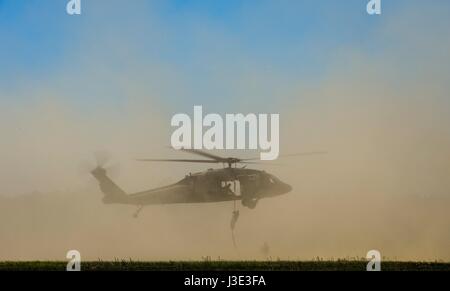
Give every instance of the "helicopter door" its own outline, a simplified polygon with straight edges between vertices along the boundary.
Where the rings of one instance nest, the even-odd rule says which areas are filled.
[[[221,184],[222,189],[227,189],[228,194],[233,194],[236,196],[241,196],[241,187],[240,182],[237,178],[236,180],[226,181],[222,181]]]

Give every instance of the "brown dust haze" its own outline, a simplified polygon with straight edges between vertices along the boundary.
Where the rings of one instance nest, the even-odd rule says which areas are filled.
[[[179,74],[176,67],[157,60],[146,60],[128,39],[130,27],[139,27],[140,16],[120,27],[99,17],[95,26],[88,20],[80,41],[68,54],[68,64],[61,65],[61,69],[32,82],[25,82],[19,91],[0,91],[0,260],[65,260],[67,250],[80,250],[83,260],[109,259],[160,260],[200,260],[205,257],[228,259],[267,259],[260,251],[265,242],[269,245],[271,258],[308,260],[318,257],[328,259],[364,257],[369,250],[378,249],[384,257],[400,260],[450,260],[450,45],[448,17],[432,7],[424,6],[420,13],[406,7],[402,15],[386,16],[387,21],[372,36],[385,44],[383,51],[368,51],[358,46],[332,48],[333,58],[321,76],[312,80],[284,75],[254,63],[238,50],[233,50],[223,58],[205,57],[216,70],[215,75],[237,97],[223,107],[212,101],[217,88],[204,84],[211,99],[182,98],[191,93],[187,78]],[[193,105],[203,105],[205,113],[280,113],[280,154],[324,150],[328,154],[279,160],[284,166],[260,165],[254,168],[264,169],[293,186],[293,191],[281,197],[261,200],[254,211],[240,207],[241,213],[235,232],[238,249],[233,248],[229,226],[233,203],[145,207],[138,219],[131,217],[136,208],[122,205],[102,205],[101,194],[89,172],[94,167],[93,152],[104,149],[110,153],[112,165],[120,165],[110,175],[126,191],[131,193],[175,182],[188,173],[208,169],[207,165],[137,163],[134,158],[173,158],[190,156],[167,149],[172,131],[169,120],[173,114],[181,112],[192,114]],[[202,25],[199,33],[206,44],[225,45],[234,40]],[[81,105],[70,98],[73,94],[93,99],[90,106]],[[163,38],[164,30],[156,24],[148,37]],[[254,156],[255,152],[232,152],[217,152],[227,156]],[[118,92],[125,98],[118,103],[108,98]],[[7,100],[18,99],[28,97],[26,103],[8,104]],[[168,96],[180,96],[180,102],[170,102]],[[116,32],[114,36],[104,32],[112,26]],[[268,92],[274,97],[258,100]],[[96,46],[89,45],[95,39]]]

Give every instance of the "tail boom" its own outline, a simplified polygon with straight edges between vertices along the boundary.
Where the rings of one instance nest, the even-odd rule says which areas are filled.
[[[108,177],[105,169],[101,167],[98,167],[91,172],[91,173],[95,178],[98,181],[100,189],[104,195],[103,199],[102,201],[107,204],[120,203],[127,203],[128,199],[127,194]]]

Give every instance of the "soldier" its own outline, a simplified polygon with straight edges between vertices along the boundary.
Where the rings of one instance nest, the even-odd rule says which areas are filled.
[[[239,217],[239,210],[234,210],[232,213],[232,217],[230,225],[232,230],[234,230],[236,223]]]

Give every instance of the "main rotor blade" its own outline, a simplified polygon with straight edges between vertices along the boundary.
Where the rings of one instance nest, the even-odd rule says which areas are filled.
[[[296,153],[292,154],[280,155],[278,158],[288,157],[301,156],[315,155],[320,154],[325,154],[328,152],[322,151],[317,151],[315,152],[310,152]],[[259,156],[258,158],[251,158],[239,159],[242,161],[249,161],[260,160]]]
[[[285,164],[275,163],[274,163],[270,161],[256,162],[248,161],[245,161],[241,162],[238,163],[242,164],[256,164],[268,166],[274,165],[279,166],[285,166]]]
[[[207,157],[214,160],[218,162],[227,162],[227,159],[219,156],[204,152],[204,151],[193,149],[180,149],[183,151],[194,154],[199,155],[205,157]]]
[[[137,161],[148,162],[180,162],[199,163],[219,163],[222,161],[208,160],[202,160],[184,159],[136,159]]]
[[[281,158],[282,157],[287,157],[302,156],[315,155],[322,154],[326,154],[329,152],[323,151],[317,151],[313,152],[308,152],[298,153],[282,155],[278,156]]]

